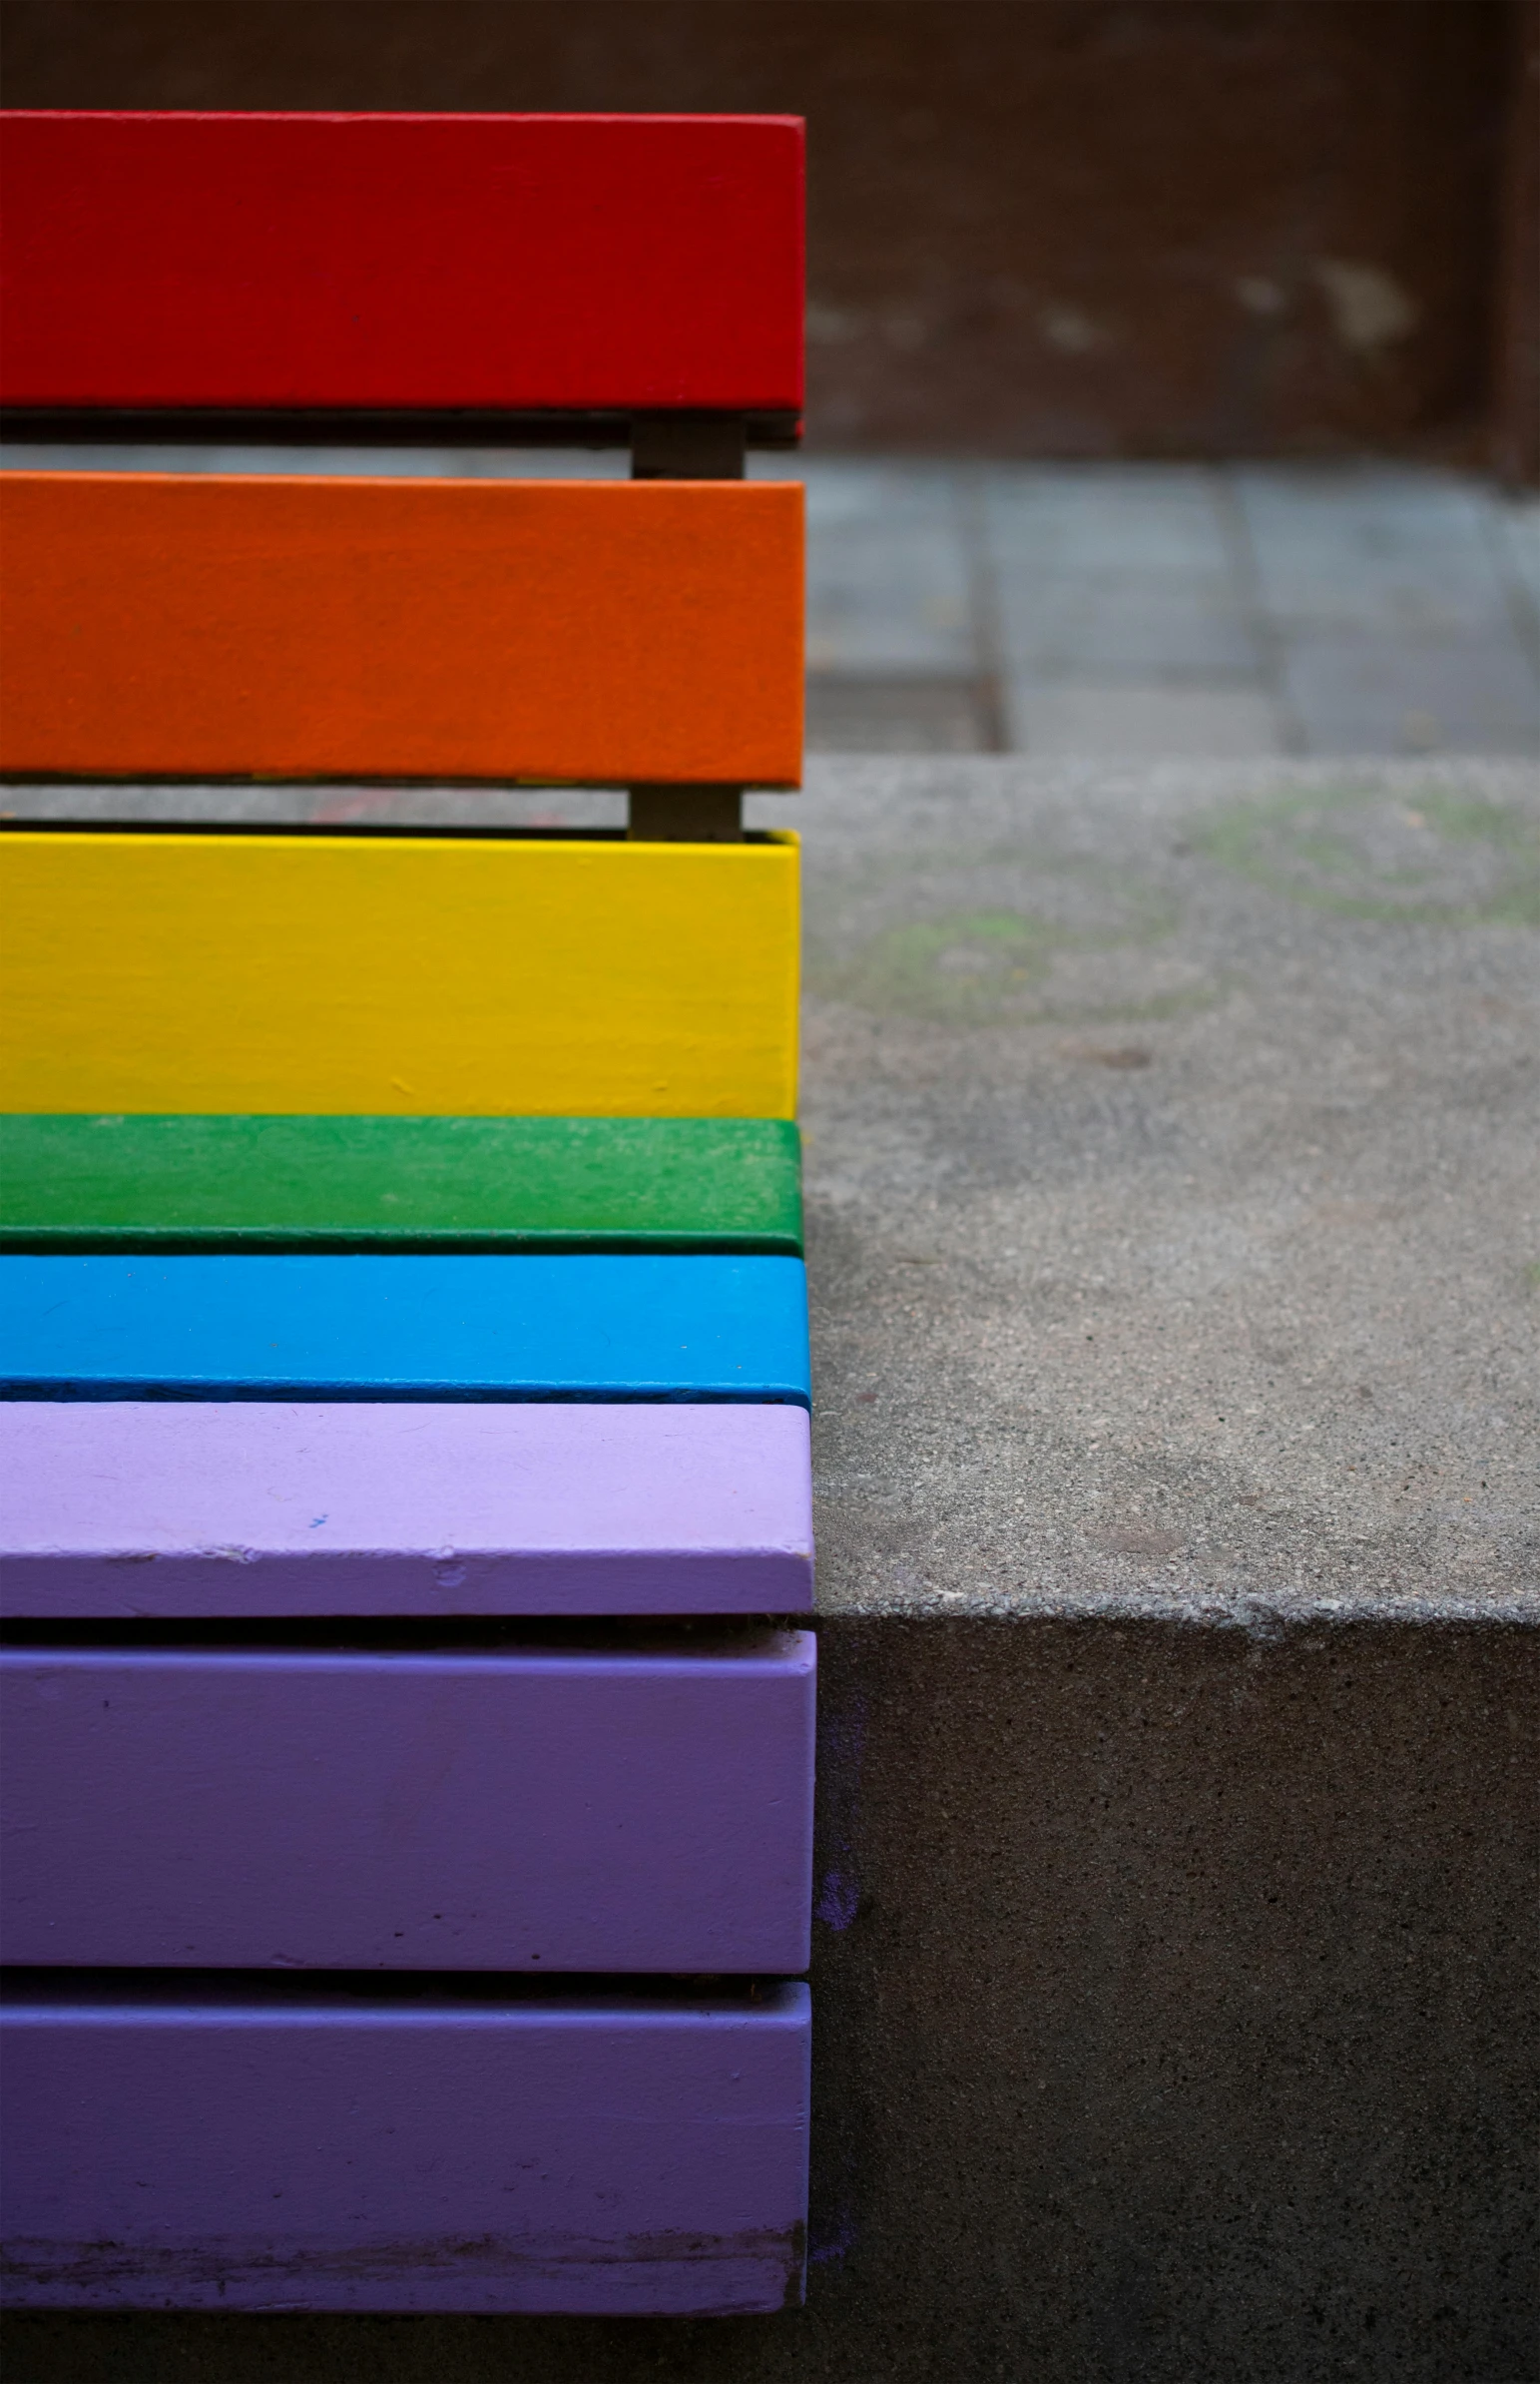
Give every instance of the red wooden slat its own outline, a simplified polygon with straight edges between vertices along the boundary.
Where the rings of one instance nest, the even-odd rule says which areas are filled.
[[[5,325],[0,400],[13,405],[795,410],[801,404],[802,123],[787,117],[16,112],[5,115],[0,153],[0,294]]]

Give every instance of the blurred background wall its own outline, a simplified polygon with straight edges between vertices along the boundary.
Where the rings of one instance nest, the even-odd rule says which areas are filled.
[[[1534,474],[1540,425],[1536,144],[1540,11],[1535,0],[3,0],[5,98],[11,106],[506,109],[775,110],[805,114],[810,132],[809,441],[818,447],[1073,457],[1396,452]]]

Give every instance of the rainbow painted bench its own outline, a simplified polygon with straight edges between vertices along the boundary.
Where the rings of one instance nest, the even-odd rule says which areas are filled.
[[[789,119],[33,115],[8,120],[3,162],[6,421],[36,436],[628,442],[629,483],[23,470],[0,479],[8,590],[0,649],[0,769],[12,778],[576,783],[630,790],[629,833],[409,832],[9,824],[0,836],[0,1597],[7,1815],[23,1853],[0,1882],[6,1985],[3,2223],[12,2301],[47,2306],[689,2313],[769,2311],[800,2296],[807,2146],[813,1689],[807,1339],[795,1123],[796,841],[743,829],[744,787],[794,787],[800,768],[800,490],[743,480],[746,444],[793,440],[800,401],[802,128]]]

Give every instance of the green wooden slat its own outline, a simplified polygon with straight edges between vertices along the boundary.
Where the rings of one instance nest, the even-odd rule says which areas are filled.
[[[799,1138],[795,1125],[776,1119],[709,1119],[11,1114],[0,1116],[0,1247],[14,1251],[342,1249],[747,1251],[798,1255],[801,1250]]]

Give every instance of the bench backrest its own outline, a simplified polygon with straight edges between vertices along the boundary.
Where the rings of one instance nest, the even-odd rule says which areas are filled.
[[[801,740],[801,489],[735,478],[756,416],[794,424],[801,374],[801,126],[786,119],[17,114],[6,121],[0,251],[7,328],[0,392],[11,407],[65,409],[122,436],[126,408],[213,428],[256,410],[305,423],[432,416],[440,441],[489,408],[512,437],[533,418],[593,437],[596,409],[625,425],[639,478],[612,482],[44,471],[0,474],[6,566],[0,660],[0,770],[11,777],[388,779],[626,786],[633,796],[632,845],[14,832],[0,840],[14,929],[0,958],[0,1104],[20,1110],[789,1117],[795,1104],[796,860],[785,841],[739,842],[738,789],[797,783]]]
[[[0,489],[7,560],[0,768],[6,775],[462,779],[670,786],[797,783],[801,735],[800,488],[734,485],[753,418],[794,426],[801,376],[801,126],[785,119],[34,114],[8,116],[0,149],[1,395],[13,428],[53,409],[100,433],[122,431],[124,408],[232,436],[232,408],[338,435],[361,412],[394,425],[431,414],[438,439],[464,437],[469,414],[586,438],[601,414],[633,441],[638,477],[701,479],[702,486],[65,473],[6,475]]]

